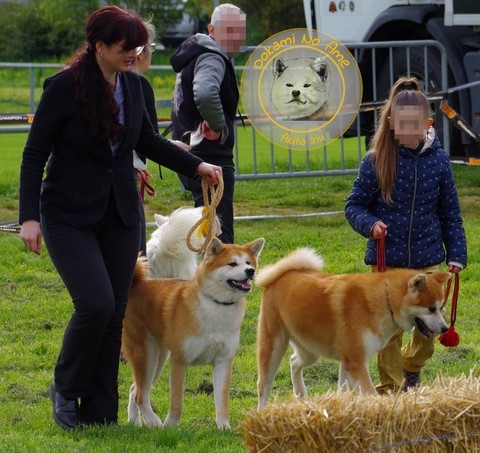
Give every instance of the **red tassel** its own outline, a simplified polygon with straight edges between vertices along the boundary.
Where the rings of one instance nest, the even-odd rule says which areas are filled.
[[[457,272],[448,280],[447,287],[445,293],[444,302],[442,308],[446,303],[448,299],[451,283],[452,279],[454,279],[454,289],[452,299],[452,306],[450,316],[450,326],[447,331],[439,336],[438,338],[441,344],[446,347],[456,347],[460,343],[460,339],[459,335],[455,330],[454,326],[456,319],[456,314],[458,297],[459,287],[459,276]]]
[[[438,338],[441,344],[446,347],[457,347],[460,342],[460,338],[454,327],[455,326],[450,326],[447,331],[439,336]]]

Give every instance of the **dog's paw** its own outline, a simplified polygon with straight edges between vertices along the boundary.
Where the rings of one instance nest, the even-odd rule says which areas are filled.
[[[231,429],[231,427],[229,421],[230,420],[225,420],[221,421],[217,420],[217,425],[218,429],[224,430],[227,429]]]
[[[163,427],[163,424],[161,420],[152,410],[150,413],[142,413],[144,424],[149,427]]]
[[[180,417],[175,417],[168,414],[165,420],[164,424],[165,428],[167,426],[176,426],[179,422],[180,421]]]

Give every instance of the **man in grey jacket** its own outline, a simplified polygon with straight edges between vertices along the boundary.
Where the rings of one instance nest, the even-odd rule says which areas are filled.
[[[246,15],[237,6],[230,4],[223,4],[214,9],[208,29],[208,35],[199,33],[185,40],[174,53],[170,60],[177,77],[172,110],[173,139],[183,140],[191,145],[191,152],[204,159],[223,168],[224,191],[222,199],[217,209],[217,215],[221,218],[222,227],[221,240],[226,243],[234,243],[233,212],[234,183],[235,181],[233,156],[234,136],[234,123],[238,105],[239,95],[235,73],[230,58],[241,51],[246,41]],[[204,205],[201,181],[179,176],[185,188],[192,193],[196,206]]]

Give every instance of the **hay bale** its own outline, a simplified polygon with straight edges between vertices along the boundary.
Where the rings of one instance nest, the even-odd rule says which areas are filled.
[[[471,375],[467,378],[437,378],[431,387],[421,387],[415,391],[386,395],[361,395],[352,391],[340,394],[331,392],[322,396],[271,404],[258,411],[250,410],[240,427],[244,445],[249,452],[293,452],[297,453],[326,452],[370,452],[374,451],[389,452],[469,452],[480,451],[480,380]]]

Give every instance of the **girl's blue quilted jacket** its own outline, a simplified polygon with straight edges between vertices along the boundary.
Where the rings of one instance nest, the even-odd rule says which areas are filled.
[[[444,263],[458,263],[465,267],[467,263],[467,251],[465,234],[457,192],[448,155],[441,147],[433,129],[429,129],[425,142],[416,151],[399,146],[396,181],[392,193],[393,204],[388,205],[380,195],[374,168],[374,154],[368,153],[363,159],[351,193],[346,200],[345,215],[350,225],[355,231],[368,238],[365,257],[365,264],[376,264],[377,259],[376,250],[377,243],[370,235],[372,228],[377,221],[381,220],[388,226],[385,241],[387,267],[422,268]]]

